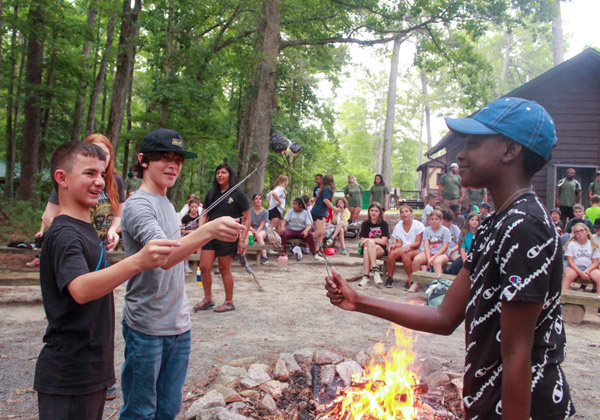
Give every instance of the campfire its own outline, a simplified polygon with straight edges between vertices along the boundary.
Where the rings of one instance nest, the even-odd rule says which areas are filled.
[[[416,372],[411,370],[415,357],[412,347],[413,343],[412,337],[396,326],[395,330],[396,345],[386,353],[381,343],[376,346],[376,351],[383,359],[385,363],[376,363],[372,361],[365,369],[362,375],[353,375],[350,386],[341,389],[339,395],[328,410],[317,418],[325,420],[414,420],[420,419],[451,420],[459,418],[439,404],[437,409],[420,398],[428,393],[428,388],[427,384],[420,384]]]
[[[204,396],[193,403],[186,412],[186,419],[222,418],[226,419],[303,420],[459,420],[463,418],[461,402],[461,374],[448,371],[435,357],[416,359],[416,354],[413,350],[414,339],[403,330],[395,328],[396,342],[388,351],[382,343],[376,344],[374,352],[359,352],[353,360],[326,349],[301,349],[291,353],[281,353],[275,365],[260,364],[254,356],[236,360],[221,368]]]

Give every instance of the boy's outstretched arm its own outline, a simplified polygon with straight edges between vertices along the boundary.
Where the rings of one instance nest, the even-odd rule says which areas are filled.
[[[452,284],[440,306],[436,307],[405,304],[378,299],[357,293],[333,268],[331,277],[326,279],[327,296],[332,304],[346,310],[361,312],[382,318],[411,329],[445,335],[451,334],[464,319],[465,308],[468,300],[470,283],[469,274],[466,269],[462,269]]]
[[[233,242],[237,239],[239,235],[243,233],[246,227],[230,217],[226,216],[215,219],[209,222],[204,223],[194,231],[179,240],[181,246],[173,250],[165,264],[160,267],[164,269],[169,269],[183,260],[212,239],[216,239],[227,242]]]
[[[534,336],[535,325],[542,309],[542,303],[510,302],[502,302],[501,315],[501,354],[503,367],[501,396],[502,404],[502,419],[526,420],[530,418],[531,412],[532,351]]]
[[[77,303],[82,304],[95,300],[106,295],[118,286],[138,273],[145,270],[161,267],[167,260],[172,249],[180,246],[179,241],[164,239],[151,240],[137,253],[113,265],[101,270],[90,272],[75,278],[67,286],[70,294]]]

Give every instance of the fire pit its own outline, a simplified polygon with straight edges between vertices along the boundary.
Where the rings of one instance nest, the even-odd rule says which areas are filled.
[[[245,362],[235,361],[221,368],[206,396],[195,402],[186,414],[186,419],[206,419],[219,418],[240,420],[253,419],[286,420],[450,420],[463,419],[459,374],[449,374],[456,378],[454,384],[442,371],[430,372],[423,361],[415,360],[411,337],[396,328],[396,345],[387,351],[382,344],[378,344],[369,357],[364,351],[356,355],[355,360],[347,359],[328,350],[301,349],[293,354],[283,352],[274,367],[255,363],[255,358],[246,358]],[[431,380],[432,376],[445,379]]]

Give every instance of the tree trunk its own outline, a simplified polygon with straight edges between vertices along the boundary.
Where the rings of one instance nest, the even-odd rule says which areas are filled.
[[[53,46],[51,53],[46,78],[46,93],[44,99],[44,108],[42,112],[42,117],[41,140],[39,149],[38,164],[38,172],[42,172],[44,169],[45,156],[47,149],[47,143],[49,132],[50,118],[52,106],[52,89],[54,85],[54,75],[57,52],[56,48]],[[53,34],[52,36],[53,40],[52,45],[55,46],[58,35],[58,30],[55,25],[53,29]]]
[[[561,14],[561,5],[560,7],[561,0],[555,0],[555,7],[557,8],[558,12],[557,16],[553,19],[552,23],[553,47],[553,60],[555,66],[563,62],[564,60],[563,36]]]
[[[395,111],[397,84],[397,80],[399,61],[399,55],[402,42],[399,38],[394,40],[389,81],[385,129],[383,139],[382,174],[385,185],[391,185],[391,169],[392,147],[392,142],[394,126]]]
[[[172,40],[173,36],[172,31],[172,22],[173,18],[174,8],[173,0],[169,0],[168,18],[167,37],[165,49],[164,72],[164,85],[163,87],[165,95],[166,95],[168,87],[168,83],[170,75],[171,60]],[[161,127],[167,127],[167,114],[168,100],[164,95],[161,101]]]
[[[501,84],[504,84],[506,80],[510,63],[510,55],[512,47],[512,34],[507,32],[506,37],[506,41],[504,59],[503,66],[501,74],[500,79]]]
[[[86,99],[87,81],[89,70],[91,66],[89,61],[92,43],[91,40],[85,40],[82,50],[82,70],[83,76],[79,82],[79,90],[74,108],[73,125],[71,140],[75,141],[79,141],[81,137],[81,131],[83,123],[84,108]],[[88,9],[87,24],[91,31],[96,26],[97,9],[94,0],[92,0]]]
[[[131,68],[131,73],[129,79],[128,94],[126,110],[126,118],[127,116],[126,124],[126,128],[127,132],[130,132],[132,128],[131,107],[132,100],[133,72],[133,65]],[[123,154],[123,169],[122,173],[125,178],[129,170],[129,155],[130,145],[131,141],[129,136],[127,136],[124,147]]]
[[[128,89],[128,79],[135,60],[135,50],[137,39],[138,29],[137,22],[142,3],[142,0],[135,0],[134,8],[131,9],[131,0],[123,0],[122,22],[117,59],[117,63],[107,127],[106,134],[113,146],[114,150],[117,150],[118,137],[120,133],[123,120]]]
[[[2,60],[2,47],[4,31],[0,30],[0,68],[1,68]],[[0,0],[0,29],[4,27],[3,26],[3,0]],[[0,82],[0,86],[1,88],[1,84]],[[1,83],[1,78],[0,81]]]
[[[431,123],[430,108],[428,94],[427,83],[427,79],[425,71],[421,68],[420,73],[422,85],[422,90],[424,107],[425,117],[425,122],[427,137],[427,150],[431,149],[432,145]]]
[[[39,97],[42,79],[44,40],[44,27],[45,21],[44,2],[40,1],[31,5],[28,17],[28,26],[30,30],[28,39],[26,77],[26,96],[24,106],[24,124],[21,161],[21,178],[19,196],[21,200],[33,200],[40,129],[41,109]]]
[[[17,56],[16,58],[17,40],[18,4],[14,5],[12,34],[11,35],[10,58],[10,71],[8,75],[7,100],[6,113],[6,127],[5,127],[7,146],[6,151],[6,164],[5,187],[5,197],[11,200],[14,198],[14,167],[16,159],[16,137],[13,128],[13,106],[14,78]]]
[[[105,46],[97,75],[95,79],[90,97],[90,101],[88,111],[86,127],[86,136],[87,136],[95,132],[95,118],[97,102],[100,95],[102,86],[105,80],[108,66],[108,59],[111,53],[114,36],[115,25],[116,23],[116,14],[112,12],[107,28]]]
[[[263,9],[259,26],[259,42],[258,49],[260,55],[248,93],[248,101],[245,107],[238,136],[239,154],[239,179],[243,178],[252,170],[258,167],[259,163],[267,156],[269,140],[274,108],[276,104],[275,91],[275,82],[277,59],[279,51],[280,37],[281,0],[268,0],[263,3]],[[244,189],[247,193],[262,192],[264,187],[265,169],[264,164],[247,182]]]

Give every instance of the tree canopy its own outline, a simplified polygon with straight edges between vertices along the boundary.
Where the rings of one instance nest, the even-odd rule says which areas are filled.
[[[1,3],[0,128],[4,133],[0,158],[6,162],[7,172],[4,194],[7,198],[45,199],[51,187],[47,172],[50,154],[57,145],[93,132],[105,133],[116,146],[116,167],[124,173],[135,160],[137,147],[145,133],[164,126],[180,131],[188,148],[199,154],[199,160],[188,162],[171,196],[176,201],[191,191],[203,194],[211,184],[214,168],[225,160],[240,170],[240,177],[252,171],[268,151],[265,144],[273,130],[301,143],[304,150],[291,166],[275,154],[247,185],[248,194],[266,189],[281,171],[293,172],[296,191],[306,190],[317,172],[334,174],[342,187],[352,171],[363,184],[369,185],[380,161],[381,117],[385,106],[386,74],[377,74],[364,81],[356,97],[337,110],[332,101],[322,101],[317,94],[320,82],[327,79],[338,92],[344,88],[339,81],[351,60],[346,46],[351,43],[371,47],[390,44],[395,39],[410,40],[417,45],[414,62],[409,63],[398,88],[392,156],[392,185],[413,190],[425,100],[433,104],[434,110],[452,106],[471,110],[551,66],[550,22],[555,15],[554,0],[422,0],[382,2],[375,0],[263,0],[195,2],[188,0],[119,1],[115,0],[5,0]],[[433,88],[427,99],[422,96],[418,73],[425,70]],[[503,61],[497,51],[506,48],[510,62]]]

